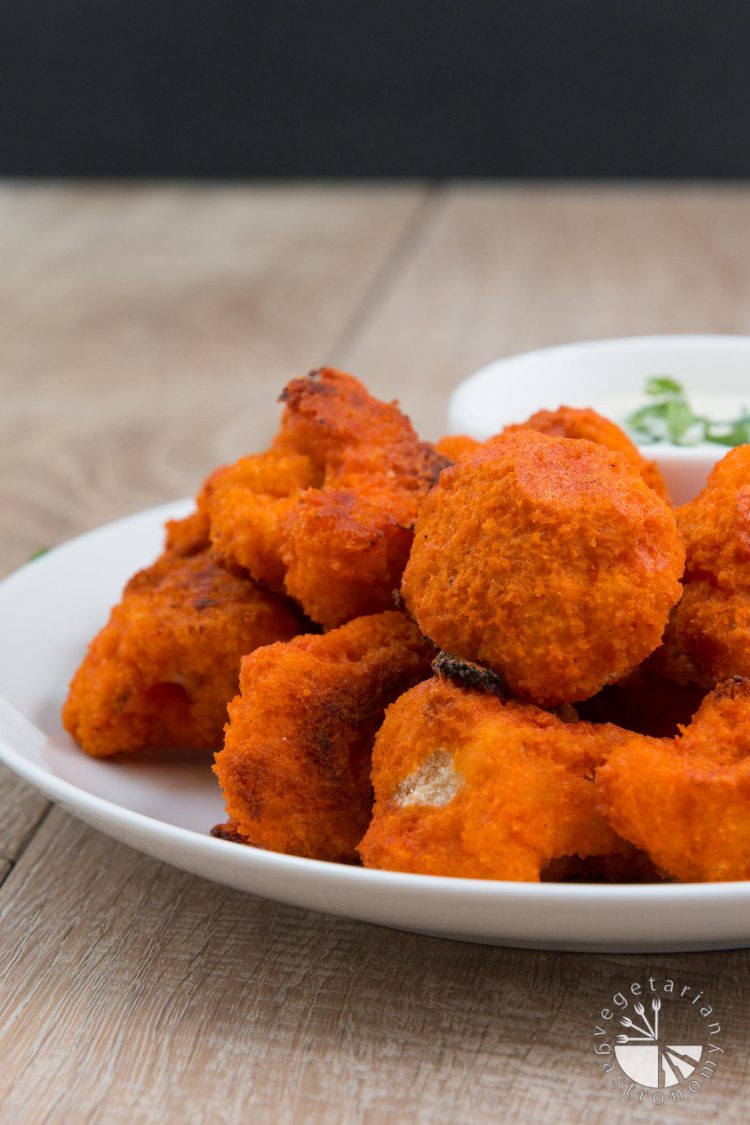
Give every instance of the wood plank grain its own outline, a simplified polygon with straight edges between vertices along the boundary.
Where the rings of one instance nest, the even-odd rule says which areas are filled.
[[[33,551],[127,512],[195,491],[204,474],[216,464],[265,445],[278,417],[277,395],[287,379],[328,361],[336,343],[419,212],[425,194],[421,188],[313,187],[224,188],[186,187],[4,187],[0,192],[0,393],[0,574],[25,561]]]
[[[26,561],[34,551],[133,510],[193,492],[207,469],[263,444],[275,426],[278,392],[288,378],[323,362],[388,263],[422,206],[422,188],[302,188],[92,187],[71,185],[39,187],[0,186],[0,576]],[[47,803],[0,766],[0,856],[15,858],[47,807]]]
[[[0,1043],[0,1100],[9,1121],[158,1122],[215,1120],[228,1123],[339,1122],[349,1124],[495,1122],[512,1112],[536,1120],[614,1122],[649,1119],[609,1086],[592,1049],[595,1016],[617,988],[651,974],[675,977],[705,991],[722,1015],[725,1039],[731,1046],[712,1087],[680,1110],[693,1120],[743,1122],[750,1060],[742,1045],[747,1017],[741,1000],[750,957],[747,952],[716,955],[590,956],[488,948],[426,938],[334,919],[252,898],[180,873],[116,844],[54,809],[6,882],[1,913],[0,992],[4,998]]]
[[[37,791],[29,787],[4,766],[0,766],[0,861],[14,861],[21,852],[33,834],[49,806],[49,802]]]
[[[420,430],[429,438],[443,433],[448,392],[463,378],[487,362],[520,351],[579,339],[649,333],[750,331],[750,192],[744,187],[510,187],[457,185],[437,193],[421,227],[414,251],[355,338],[346,341],[334,360],[375,382],[384,394],[398,394]]]

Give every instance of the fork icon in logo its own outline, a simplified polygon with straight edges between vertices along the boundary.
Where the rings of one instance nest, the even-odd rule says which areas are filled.
[[[642,1001],[634,1004],[634,1013],[639,1019],[639,1023],[627,1016],[620,1017],[620,1025],[634,1034],[621,1033],[616,1036],[616,1056],[624,1072],[637,1082],[656,1089],[672,1087],[692,1075],[699,1065],[703,1052],[702,1045],[676,1045],[660,1042],[660,1012],[663,1004],[660,997],[652,997],[649,1013]]]

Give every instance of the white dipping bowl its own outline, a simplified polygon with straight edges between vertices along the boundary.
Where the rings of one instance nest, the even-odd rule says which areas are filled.
[[[510,423],[521,422],[541,408],[555,409],[559,406],[591,407],[621,425],[630,413],[648,400],[643,389],[648,376],[667,375],[681,382],[694,409],[718,420],[735,417],[743,406],[750,405],[750,336],[676,335],[595,340],[525,353],[490,363],[461,383],[451,397],[448,416],[448,433],[464,433],[484,441]],[[719,444],[702,444],[686,447],[659,444],[642,446],[644,456],[658,461],[676,504],[685,502],[700,490],[712,465],[728,451]]]

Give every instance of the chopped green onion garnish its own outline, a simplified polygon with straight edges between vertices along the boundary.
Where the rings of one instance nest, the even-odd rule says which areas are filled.
[[[728,446],[734,446],[750,443],[750,414],[744,407],[739,418],[726,421],[713,421],[705,416],[696,414],[688,401],[682,384],[670,376],[658,375],[647,379],[644,391],[653,400],[636,410],[625,422],[640,444],[669,443],[681,446],[710,442]]]

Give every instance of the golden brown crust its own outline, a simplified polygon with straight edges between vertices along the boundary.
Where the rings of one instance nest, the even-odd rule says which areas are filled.
[[[588,441],[549,437],[526,430],[493,439],[475,453],[444,472],[419,512],[414,544],[402,583],[403,601],[427,637],[457,656],[491,668],[504,679],[512,693],[544,707],[585,699],[630,672],[659,645],[670,609],[680,597],[684,553],[673,513],[620,454]]]
[[[529,429],[552,436],[588,440],[620,453],[636,468],[646,483],[666,501],[670,500],[667,485],[656,463],[645,459],[627,434],[613,422],[590,408],[575,408],[561,405],[556,411],[540,410],[523,423],[506,427],[504,433],[515,432],[522,429]]]
[[[297,600],[310,618],[328,627],[390,606],[409,552],[418,506],[449,461],[418,439],[408,419],[396,405],[377,401],[354,377],[328,368],[289,383],[282,396],[286,405],[279,432],[267,453],[241,459],[217,480],[210,501],[211,535],[214,553],[225,564],[243,567],[258,581]]]
[[[210,547],[209,528],[209,521],[205,514],[197,510],[181,519],[167,521],[165,525],[165,551],[178,557],[187,558],[206,550]]]
[[[213,826],[210,831],[210,835],[215,838],[224,840],[228,842],[246,845],[250,842],[238,832],[236,825],[231,821],[230,821]]]
[[[593,775],[608,751],[628,736],[614,727],[565,722],[537,707],[462,688],[445,679],[435,678],[412,689],[390,707],[373,749],[373,784],[376,798],[372,822],[359,848],[365,866],[429,874],[536,882],[553,859],[568,856],[610,855],[627,848],[597,811]]]
[[[474,452],[482,444],[477,440],[467,435],[458,434],[460,435],[448,435],[439,440],[435,445],[437,452],[453,462],[454,462]]]
[[[215,484],[226,468],[222,466],[213,471],[204,481],[196,498],[196,510],[188,516],[178,520],[168,520],[165,525],[165,552],[181,557],[188,557],[209,549],[210,543],[209,503]]]
[[[734,675],[750,676],[750,446],[742,446],[730,451],[714,468],[702,493],[677,511],[678,524],[686,545],[686,561],[683,598],[672,614],[666,639],[670,673],[710,684]]]
[[[261,648],[242,661],[240,694],[231,702],[224,749],[217,755],[215,768],[235,830],[248,841],[275,851],[327,860],[356,862],[355,848],[367,825],[371,810],[370,759],[372,743],[386,706],[417,681],[429,675],[434,650],[403,614],[393,611],[355,620],[322,636],[301,636],[288,643]]]
[[[605,765],[598,770],[596,780],[601,808],[621,835],[649,853],[654,863],[680,881],[745,880],[750,876],[750,681],[738,678],[723,683],[707,696],[690,725],[674,740],[647,739],[634,735],[612,751]]]
[[[259,645],[293,637],[303,624],[293,606],[220,568],[205,551],[184,557],[166,552],[154,565],[136,574],[126,586],[121,603],[113,609],[109,622],[95,638],[73,680],[63,712],[64,725],[85,751],[94,756],[107,756],[121,752],[164,748],[217,749],[221,744],[227,704],[237,689],[240,657]]]

